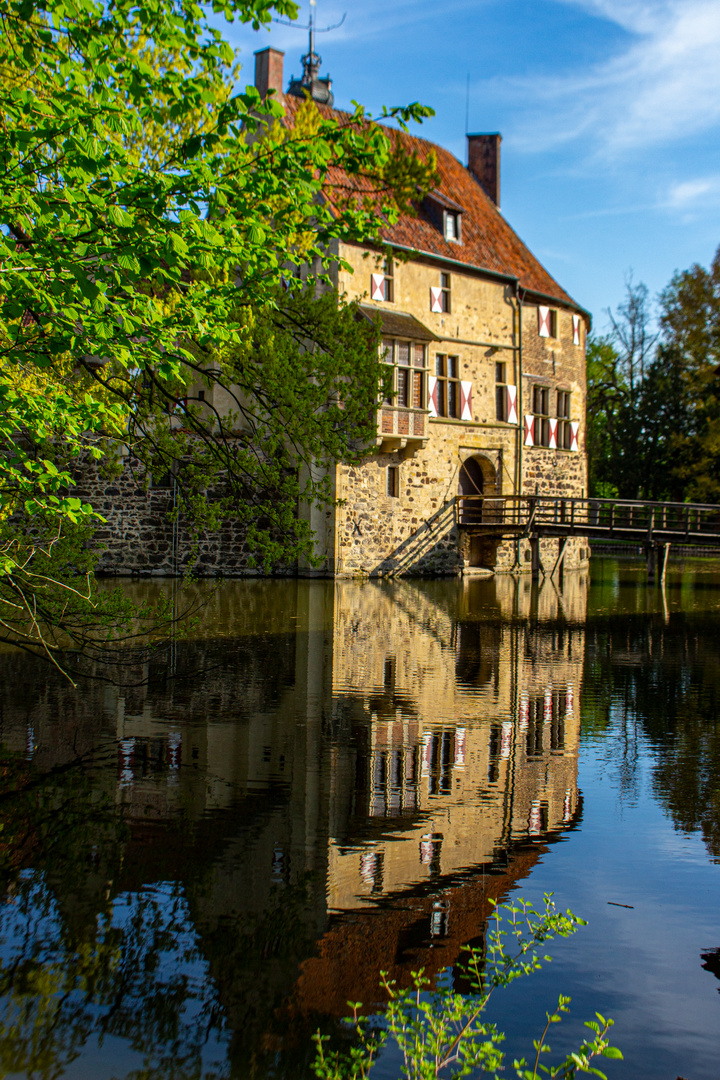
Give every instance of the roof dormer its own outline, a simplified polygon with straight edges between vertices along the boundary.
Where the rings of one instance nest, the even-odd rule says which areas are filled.
[[[461,205],[436,189],[427,194],[423,202],[423,210],[429,219],[442,234],[445,240],[452,243],[462,243],[462,217],[465,210]]]

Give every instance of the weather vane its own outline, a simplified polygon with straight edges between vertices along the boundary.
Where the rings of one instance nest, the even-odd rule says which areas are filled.
[[[298,84],[311,91],[312,97],[317,95],[312,91],[319,78],[319,71],[323,59],[315,52],[315,34],[328,32],[338,28],[345,22],[346,12],[338,23],[322,28],[317,27],[315,21],[315,9],[317,5],[317,0],[309,0],[310,13],[307,25],[276,18],[272,21],[294,28],[307,30],[309,37],[309,45],[307,53],[300,58],[303,65],[303,75]],[[328,94],[329,92],[329,79],[328,84]]]

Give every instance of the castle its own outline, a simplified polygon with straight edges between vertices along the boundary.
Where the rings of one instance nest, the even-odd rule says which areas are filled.
[[[456,573],[530,569],[530,540],[490,538],[478,530],[463,528],[463,497],[472,514],[472,496],[585,496],[587,492],[585,345],[591,319],[541,265],[508,224],[500,210],[500,134],[468,134],[466,167],[445,149],[400,131],[396,136],[423,161],[435,153],[439,185],[424,198],[415,215],[406,212],[382,233],[377,246],[339,243],[333,285],[351,300],[359,300],[364,317],[381,320],[383,357],[393,370],[393,391],[378,407],[376,444],[360,465],[333,464],[330,479],[337,503],[334,508],[301,507],[314,532],[319,566],[297,566],[297,572],[330,576]],[[195,573],[232,575],[251,572],[242,538],[229,527],[187,552],[178,526],[165,522],[168,491],[146,490],[121,478],[94,504],[107,519],[101,568],[113,572],[183,573],[191,559]],[[308,95],[322,112],[333,108],[330,79],[318,77],[320,59],[310,46],[301,79],[292,79],[284,92],[283,53],[270,47],[255,54],[255,84],[262,96],[272,90],[285,108],[288,122]],[[586,539],[573,537],[564,545],[564,568],[584,567],[590,554]],[[552,566],[560,542],[551,538],[540,540],[540,558]]]

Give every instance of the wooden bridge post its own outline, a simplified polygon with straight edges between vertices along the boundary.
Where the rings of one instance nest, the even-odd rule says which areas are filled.
[[[536,534],[530,537],[531,557],[531,575],[532,581],[537,582],[539,578],[541,566],[540,557],[539,538]]]
[[[655,579],[656,574],[657,552],[657,547],[653,544],[647,544],[646,547],[647,569],[648,581],[653,582]]]

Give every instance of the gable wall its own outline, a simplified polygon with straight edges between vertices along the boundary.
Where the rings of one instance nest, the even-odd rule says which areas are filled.
[[[468,538],[460,539],[454,517],[460,467],[469,456],[481,456],[497,473],[496,493],[506,495],[517,492],[518,470],[522,464],[522,493],[580,495],[586,492],[586,466],[584,450],[584,324],[580,347],[572,345],[572,314],[558,308],[558,338],[547,341],[539,336],[537,306],[523,303],[523,366],[544,379],[554,400],[558,385],[572,392],[573,417],[581,420],[579,452],[520,447],[523,414],[518,410],[519,425],[496,421],[495,388],[495,361],[505,361],[507,382],[519,384],[518,309],[513,285],[423,258],[394,262],[394,302],[370,302],[371,274],[382,271],[381,255],[358,247],[343,246],[339,254],[353,270],[338,270],[339,291],[374,307],[412,314],[441,339],[428,345],[431,374],[437,352],[459,356],[460,378],[472,383],[472,420],[428,419],[426,446],[411,443],[399,450],[384,443],[359,466],[337,466],[337,493],[343,504],[336,510],[334,573],[458,573],[479,560],[477,551],[471,553]],[[517,549],[515,543],[486,543],[480,562],[493,569],[529,568],[529,545],[523,540]],[[430,311],[430,287],[440,285],[441,270],[451,273],[452,299],[450,314]],[[572,539],[566,550],[566,567],[585,563],[587,544]],[[387,466],[398,466],[400,484],[397,498],[387,493]],[[542,563],[555,561],[557,541],[542,541]],[[522,408],[528,406],[533,379],[524,378]]]

